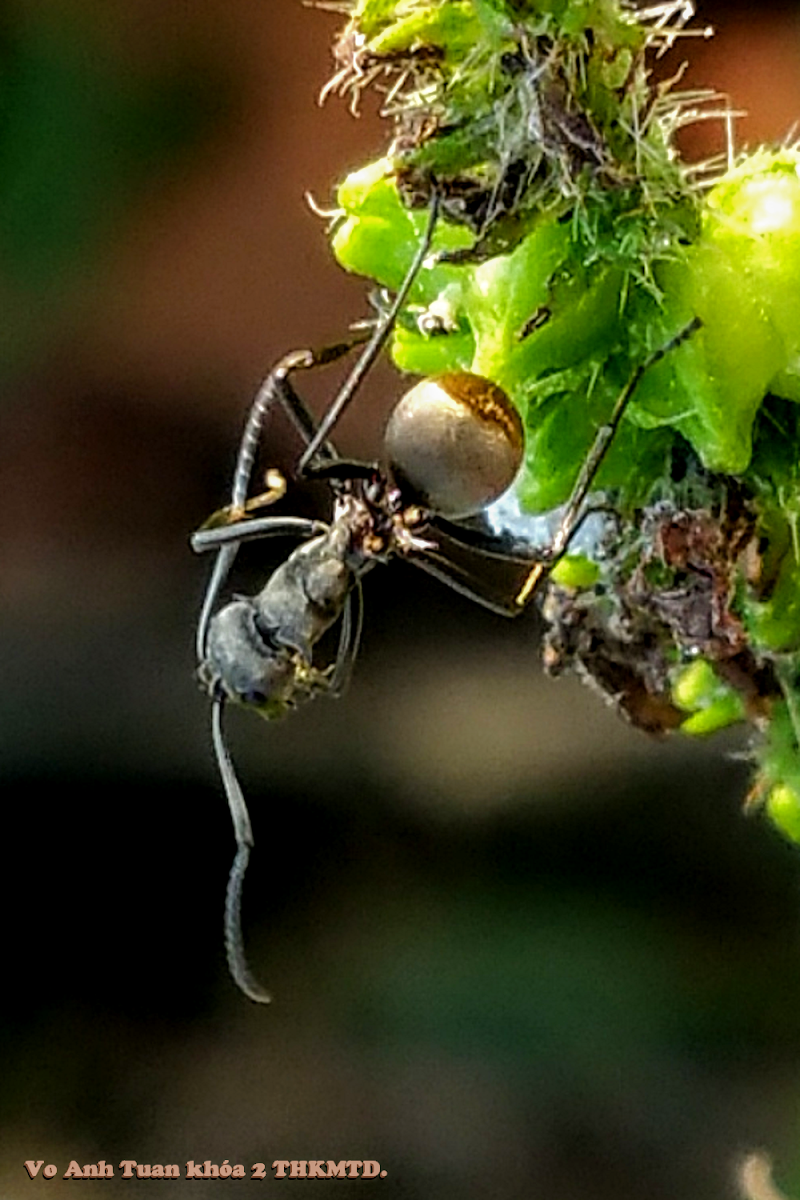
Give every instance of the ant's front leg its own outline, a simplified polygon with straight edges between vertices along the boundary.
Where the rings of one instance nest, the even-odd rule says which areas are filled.
[[[327,531],[329,527],[325,522],[300,517],[268,515],[264,517],[248,519],[230,524],[205,525],[192,535],[190,543],[194,553],[203,553],[220,549],[226,546],[238,546],[246,542],[276,537],[291,536],[304,541]]]

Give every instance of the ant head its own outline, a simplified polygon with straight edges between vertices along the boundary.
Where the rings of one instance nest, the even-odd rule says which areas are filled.
[[[513,483],[523,459],[524,439],[521,419],[504,391],[485,378],[466,372],[451,372],[420,381],[401,398],[391,414],[385,430],[384,445],[389,468],[399,486],[437,514],[452,520],[474,515],[500,496]]]

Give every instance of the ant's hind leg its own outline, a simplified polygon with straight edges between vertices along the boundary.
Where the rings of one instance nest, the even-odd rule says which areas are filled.
[[[363,623],[363,594],[361,581],[357,580],[352,591],[348,594],[342,619],[342,624],[336,658],[330,681],[330,694],[335,698],[340,697],[348,686],[359,648]]]
[[[365,334],[357,331],[351,338],[316,351],[308,349],[293,351],[282,357],[260,386],[249,411],[239,448],[233,479],[230,509],[239,517],[244,515],[254,462],[266,415],[275,403],[280,404],[288,414],[306,445],[310,444],[317,435],[317,422],[291,383],[291,377],[295,372],[329,364],[336,361],[365,340]],[[337,458],[337,452],[330,442],[324,438],[315,452],[323,459],[328,460]]]

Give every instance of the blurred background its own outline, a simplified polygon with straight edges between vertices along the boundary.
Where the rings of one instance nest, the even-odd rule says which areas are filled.
[[[250,1005],[228,980],[222,948],[222,900],[234,842],[209,743],[207,704],[194,683],[193,630],[208,565],[190,555],[187,534],[224,500],[244,412],[260,378],[285,349],[334,341],[364,311],[365,286],[336,267],[304,192],[326,207],[341,176],[381,151],[384,136],[369,104],[357,122],[335,101],[316,107],[340,18],[290,0],[205,0],[200,6],[149,0],[6,0],[0,20],[0,381],[0,755],[4,824],[0,1194],[10,1200],[42,1191],[81,1197],[90,1184],[60,1180],[69,1161],[270,1163],[276,1159],[377,1159],[389,1174],[376,1185],[387,1199],[723,1200],[736,1195],[735,1164],[752,1147],[768,1147],[784,1189],[800,1194],[800,859],[764,824],[740,815],[749,775],[741,741],[650,742],[574,681],[541,678],[534,617],[511,624],[481,611],[402,563],[369,576],[364,646],[348,696],[302,709],[279,726],[231,713],[230,734],[257,834],[243,908],[251,961],[276,996],[271,1010]],[[800,114],[800,18],[796,4],[702,3],[698,23],[717,26],[716,39],[685,41],[667,67],[691,56],[687,83],[716,86],[750,114],[736,125],[740,144],[784,139]],[[339,443],[348,454],[372,456],[399,382],[384,367],[343,424]],[[289,469],[298,445],[277,418],[269,428],[271,462]],[[722,131],[709,125],[690,132],[693,157],[719,150]],[[255,584],[273,562],[263,549],[246,557],[243,586]],[[140,1193],[149,1184],[116,1178],[101,1185],[105,1200]],[[182,1181],[159,1187],[203,1198],[222,1182]],[[28,1180],[25,1158],[57,1164],[60,1178]],[[273,1179],[235,1184],[238,1194],[272,1193],[287,1185]],[[289,511],[318,512],[323,496],[290,493]],[[326,377],[308,383],[318,409],[332,385]],[[337,1196],[364,1185],[339,1181]]]

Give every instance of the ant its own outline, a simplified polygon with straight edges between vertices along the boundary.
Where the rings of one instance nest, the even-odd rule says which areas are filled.
[[[253,401],[240,444],[229,505],[212,516],[190,539],[195,552],[218,552],[198,622],[196,645],[200,679],[210,694],[214,751],[231,813],[237,848],[226,891],[225,944],[230,973],[241,990],[256,1003],[272,998],[252,975],[245,956],[241,926],[241,891],[254,839],[248,811],[223,735],[223,709],[229,700],[273,718],[321,694],[340,696],[348,681],[359,646],[363,609],[361,580],[375,565],[402,556],[470,599],[509,617],[522,612],[567,550],[585,515],[584,502],[640,378],[648,368],[698,327],[695,320],[635,370],[616,402],[608,422],[598,429],[550,544],[525,560],[494,548],[461,522],[478,514],[512,485],[523,460],[524,438],[521,420],[506,394],[487,379],[460,370],[420,381],[400,399],[390,415],[384,434],[385,467],[342,459],[328,437],[389,338],[413,283],[429,253],[439,211],[439,198],[435,193],[419,248],[394,300],[377,319],[373,332],[318,425],[290,382],[296,372],[335,361],[366,339],[359,335],[318,352],[302,350],[284,356],[265,379]],[[267,471],[267,492],[247,497],[264,417],[275,402],[286,410],[306,444],[295,469],[299,477],[327,480],[334,498],[331,522],[288,516],[250,516],[281,497],[287,485],[278,471]],[[219,608],[217,603],[241,543],[286,535],[301,541],[253,597],[238,596]],[[497,603],[480,592],[465,572],[439,550],[440,536],[479,553],[526,566],[528,577],[509,603]],[[321,670],[313,661],[316,644],[338,620],[341,624],[333,664]]]

